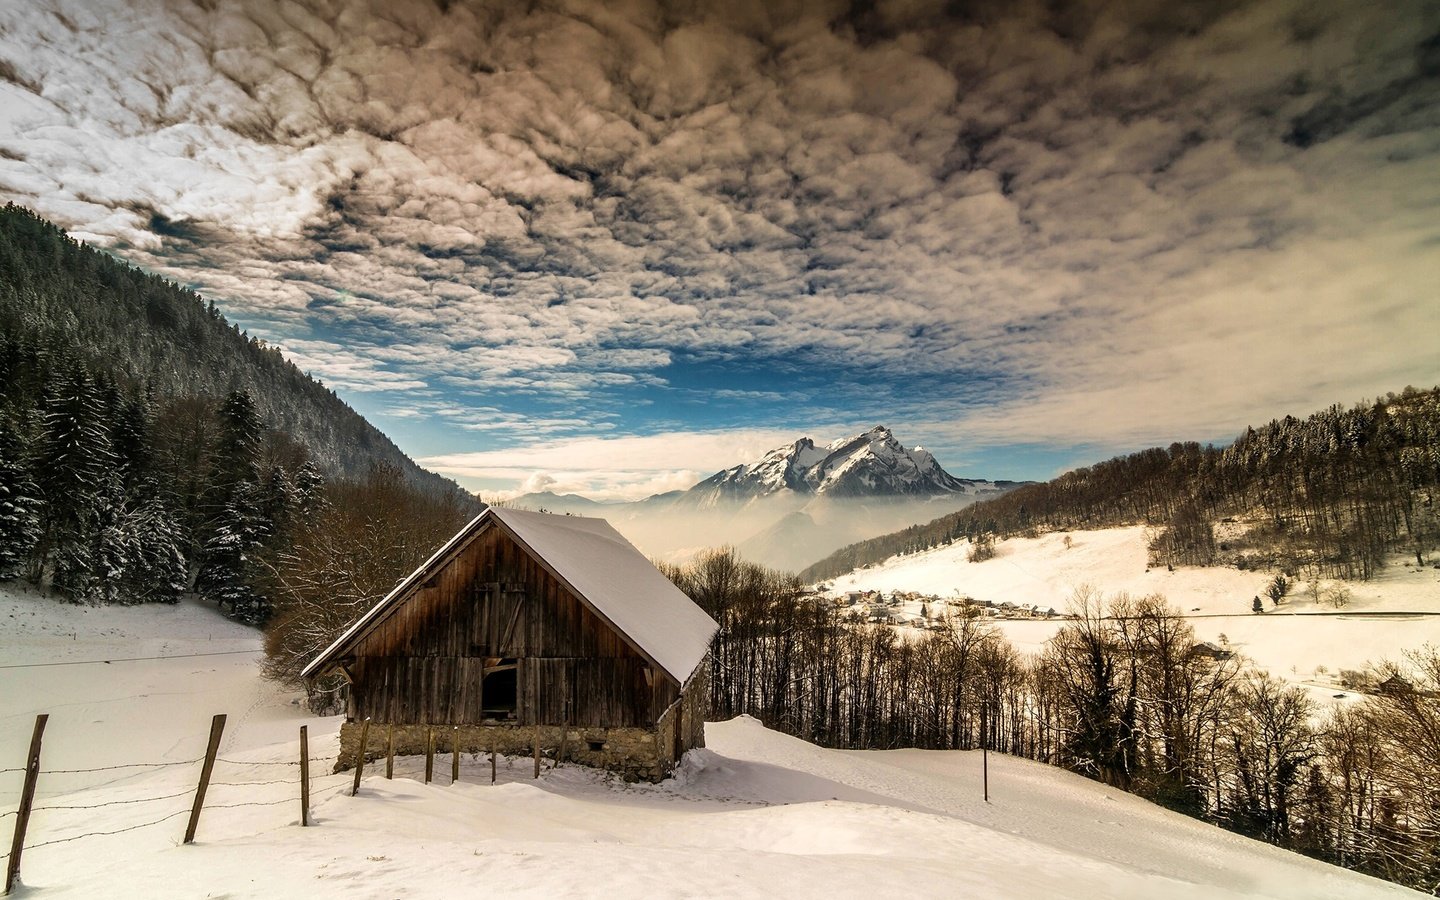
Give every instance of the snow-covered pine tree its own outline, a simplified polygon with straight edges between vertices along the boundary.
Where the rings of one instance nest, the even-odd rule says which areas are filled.
[[[20,571],[40,538],[40,507],[39,490],[31,475],[26,442],[17,421],[10,415],[0,413],[0,579],[12,577]]]
[[[138,602],[127,589],[140,554],[140,539],[135,529],[135,519],[126,508],[124,492],[117,472],[107,474],[95,501],[95,516],[90,557],[92,569],[84,595],[74,597],[92,603],[105,604]]]
[[[188,568],[182,549],[186,539],[177,520],[159,499],[157,488],[142,492],[146,499],[130,515],[138,546],[127,580],[127,587],[132,597],[139,601],[176,603],[187,586]]]
[[[234,618],[252,624],[264,623],[269,611],[268,600],[256,590],[258,561],[256,555],[266,535],[266,524],[261,514],[261,498],[255,484],[242,481],[236,485],[230,501],[217,519],[204,548],[204,561],[196,586],[205,598],[214,602]]]
[[[86,602],[91,594],[93,583],[93,546],[81,536],[64,535],[54,544],[50,555],[51,586],[58,592],[76,603]]]
[[[243,390],[230,393],[222,403],[218,412],[219,432],[213,455],[213,464],[210,485],[223,499],[221,506],[228,504],[233,489],[241,482],[258,484],[262,439],[265,428],[250,394]]]
[[[324,495],[325,479],[319,469],[312,461],[307,459],[297,470],[294,477],[296,504],[302,516],[308,520],[322,509],[325,501]]]
[[[207,493],[207,519],[197,589],[208,599],[213,600],[232,617],[255,624],[263,622],[268,614],[268,603],[256,588],[259,567],[256,555],[270,530],[265,493],[259,483],[259,466],[264,425],[248,392],[242,390],[229,393],[217,413],[219,432],[215,445]]]
[[[99,490],[114,466],[114,458],[98,404],[93,380],[78,362],[68,363],[46,401],[42,438],[36,476],[43,502],[40,552],[35,560],[36,581],[50,558],[53,588],[78,601],[90,595],[93,556]]]
[[[114,407],[109,410],[109,435],[124,486],[128,494],[134,495],[138,487],[151,474],[154,453],[150,438],[152,412],[149,400],[142,397],[119,397]],[[157,485],[151,484],[148,489],[155,489]]]
[[[273,536],[281,537],[285,534],[289,522],[297,507],[297,493],[290,476],[282,466],[276,465],[271,468],[264,481],[263,485],[265,514],[269,522],[270,532]]]

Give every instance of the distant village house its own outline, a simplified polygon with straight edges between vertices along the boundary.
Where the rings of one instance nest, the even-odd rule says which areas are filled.
[[[1217,660],[1228,660],[1234,655],[1232,651],[1212,642],[1196,642],[1189,651],[1192,656],[1207,658]]]

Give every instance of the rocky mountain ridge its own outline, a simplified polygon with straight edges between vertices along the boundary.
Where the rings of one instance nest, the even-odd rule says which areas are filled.
[[[757,462],[738,465],[717,473],[683,493],[704,504],[730,500],[747,500],[786,491],[804,495],[840,497],[927,497],[965,493],[990,483],[956,478],[944,470],[930,453],[919,446],[907,450],[886,426],[878,426],[862,434],[841,439],[820,448],[810,437],[802,437],[793,443],[772,450]]]
[[[630,502],[600,503],[575,494],[534,493],[508,501],[518,507],[606,518],[645,552],[674,562],[706,548],[731,544],[748,559],[782,569],[800,569],[840,546],[947,514],[985,497],[993,497],[1014,487],[1014,483],[957,478],[944,470],[930,453],[919,446],[907,449],[887,427],[880,426],[821,446],[807,436],[773,449],[758,460],[723,469],[691,487]]]

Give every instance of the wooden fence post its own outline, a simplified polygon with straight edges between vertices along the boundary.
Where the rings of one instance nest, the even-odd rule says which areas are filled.
[[[394,726],[392,722],[387,727],[386,773],[386,779],[393,779],[394,747]]]
[[[497,758],[496,747],[497,741],[493,733],[490,742],[490,755],[491,781],[492,785],[496,783],[497,779]]]
[[[5,885],[5,895],[9,894],[13,885],[19,874],[21,857],[39,771],[39,764],[42,738],[49,714],[38,714],[36,719],[25,767],[25,777],[6,874]]]
[[[540,773],[541,761],[540,725],[536,724],[534,731],[533,745],[534,767],[534,778],[538,779]]]
[[[459,778],[460,756],[458,727],[452,729],[452,785],[457,782]]]
[[[363,722],[361,736],[356,755],[355,766],[355,772],[352,787],[352,797],[357,795],[362,776],[368,745],[368,732],[371,718],[367,717]]]
[[[207,750],[183,842],[187,844],[193,842],[208,785],[213,769],[216,756],[227,718],[225,714],[218,714],[213,717]]]
[[[435,750],[434,730],[433,725],[427,729],[427,744],[426,757],[425,776],[424,780],[426,784],[431,783],[433,776],[434,750]]]
[[[301,827],[308,827],[309,787],[308,742],[308,726],[301,725],[300,730],[300,770],[301,792]]]

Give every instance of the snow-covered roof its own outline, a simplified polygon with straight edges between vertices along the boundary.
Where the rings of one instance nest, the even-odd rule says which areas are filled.
[[[719,626],[604,519],[491,508],[494,514],[516,537],[554,570],[555,574],[643,652],[679,682],[684,683],[702,660]]]
[[[485,510],[310,663],[302,674],[307,677],[320,671],[335,653],[364,632],[450,556],[452,549],[487,523],[500,525],[645,656],[683,685],[703,658],[719,626],[604,519],[504,509],[491,506]]]

